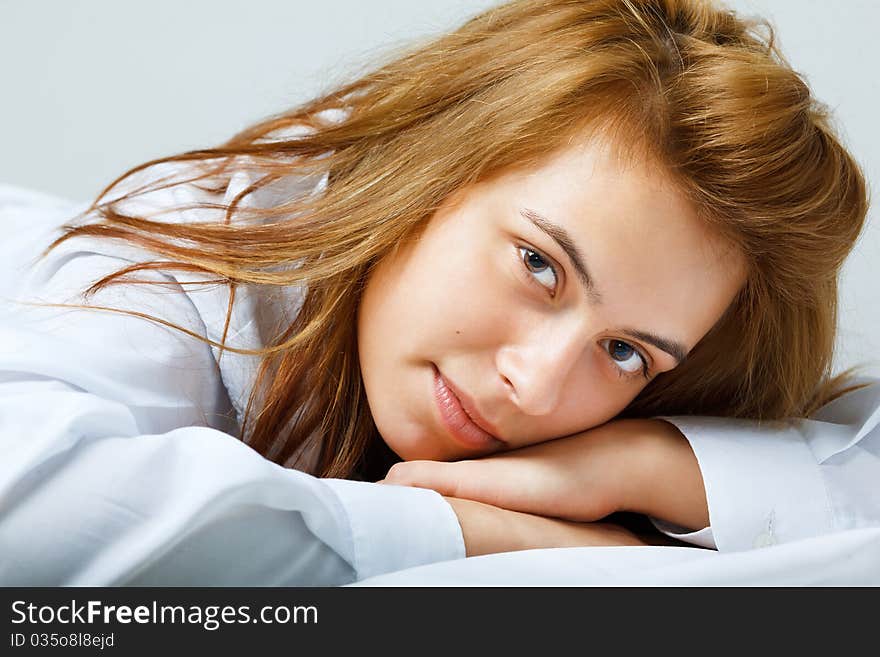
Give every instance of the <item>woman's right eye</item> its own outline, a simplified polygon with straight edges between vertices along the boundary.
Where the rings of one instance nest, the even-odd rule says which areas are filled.
[[[555,269],[548,259],[538,252],[532,249],[524,247],[517,247],[520,254],[520,259],[525,269],[528,280],[534,284],[539,285],[550,292],[551,296],[555,296],[556,288],[558,285],[558,277]]]

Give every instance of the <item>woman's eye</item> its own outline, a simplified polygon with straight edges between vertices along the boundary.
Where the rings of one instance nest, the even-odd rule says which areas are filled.
[[[620,375],[633,378],[642,375],[647,379],[649,378],[648,363],[638,350],[624,341],[613,339],[603,341],[610,346],[608,352],[618,369]]]
[[[524,247],[518,247],[521,256],[521,260],[526,269],[530,279],[548,290],[554,295],[558,283],[558,279],[555,268],[539,253],[531,249]]]

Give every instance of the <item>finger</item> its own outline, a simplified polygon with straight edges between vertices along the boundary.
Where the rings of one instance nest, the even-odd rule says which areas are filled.
[[[443,495],[456,496],[459,485],[459,479],[456,472],[456,463],[422,460],[395,463],[389,470],[384,480],[386,483],[433,489]]]
[[[573,520],[596,520],[597,516],[587,509],[590,505],[590,494],[586,487],[581,488],[577,496],[570,491],[572,483],[564,465],[532,455],[516,455],[512,454],[458,462],[453,475],[446,475],[454,491],[443,494],[481,502],[511,510],[551,517],[565,518]]]
[[[523,480],[530,478],[522,476],[535,465],[524,460],[513,463],[503,460],[487,458],[483,459],[444,462],[420,460],[399,463],[392,466],[384,480],[389,483],[433,489],[445,496],[472,500],[516,510],[532,511],[542,502],[534,496],[542,492]]]

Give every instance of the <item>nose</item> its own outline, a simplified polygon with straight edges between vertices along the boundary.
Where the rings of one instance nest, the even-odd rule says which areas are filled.
[[[524,338],[514,343],[504,345],[498,351],[496,357],[496,367],[508,389],[512,399],[523,413],[536,416],[547,415],[557,408],[572,371],[581,361],[589,339],[589,329],[583,321],[546,322],[528,331]]]

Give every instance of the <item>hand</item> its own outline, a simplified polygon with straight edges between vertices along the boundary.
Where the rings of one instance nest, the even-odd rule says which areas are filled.
[[[446,496],[468,499],[515,511],[581,522],[598,520],[621,508],[623,500],[622,490],[627,478],[627,466],[638,447],[639,434],[633,431],[623,432],[611,422],[585,432],[477,459],[448,462],[421,460],[401,462],[392,466],[381,483],[431,488]]]
[[[675,426],[661,419],[623,419],[609,422],[584,432],[542,443],[481,458],[454,462],[412,461],[394,464],[382,482],[433,489],[446,496],[473,500],[510,510],[580,522],[599,520],[616,511],[633,511],[697,530],[708,525],[708,508],[700,469],[688,442]]]
[[[457,517],[463,533],[467,557],[503,552],[540,548],[563,547],[643,545],[652,545],[626,529],[611,523],[579,523],[517,512],[470,500],[446,497]]]

